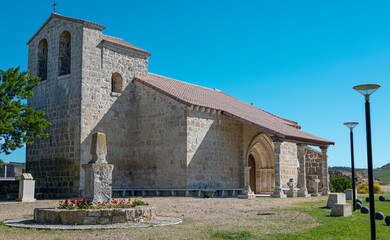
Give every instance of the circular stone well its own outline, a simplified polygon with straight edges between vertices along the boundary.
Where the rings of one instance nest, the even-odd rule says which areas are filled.
[[[152,220],[156,218],[154,206],[137,206],[134,208],[120,208],[98,209],[79,209],[71,210],[65,209],[43,208],[38,208],[34,209],[34,221],[38,223],[56,223],[60,224],[81,225],[101,225],[123,223],[133,222],[134,223],[142,222]]]

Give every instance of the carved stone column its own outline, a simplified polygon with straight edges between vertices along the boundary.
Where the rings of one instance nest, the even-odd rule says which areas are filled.
[[[84,197],[89,201],[95,204],[99,202],[103,202],[107,201],[111,199],[112,189],[111,187],[112,179],[113,164],[108,164],[106,160],[107,151],[106,140],[105,134],[99,132],[92,135],[92,144],[91,148],[92,160],[87,164],[83,164],[82,167],[85,172],[85,176]]]
[[[308,194],[306,183],[306,176],[305,161],[305,157],[306,145],[297,144],[298,150],[298,158],[300,169],[300,188],[298,192],[298,197],[309,197],[312,195]]]
[[[280,157],[280,148],[282,141],[278,140],[274,140],[273,142],[274,146],[274,153],[275,173],[275,186],[273,194],[270,196],[273,198],[286,198],[287,196],[283,193],[282,189],[281,176]]]
[[[328,167],[327,151],[328,147],[328,146],[324,147],[320,147],[322,154],[322,159],[323,177],[323,187],[322,196],[328,196],[330,192],[329,187]]]
[[[245,166],[244,169],[244,186],[249,186],[250,184],[250,171],[251,167],[247,166]]]

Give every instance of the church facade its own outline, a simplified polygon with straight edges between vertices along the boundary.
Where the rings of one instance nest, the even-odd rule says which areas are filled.
[[[28,66],[31,75],[41,77],[41,83],[35,90],[35,96],[27,103],[35,109],[45,111],[45,118],[53,124],[48,129],[50,137],[44,140],[36,140],[33,145],[27,147],[26,169],[35,177],[38,197],[67,197],[82,196],[84,187],[84,173],[81,165],[91,161],[90,151],[92,134],[96,132],[105,132],[107,141],[107,161],[114,165],[112,191],[127,195],[174,195],[199,196],[200,190],[209,189],[216,190],[220,196],[235,196],[247,185],[257,194],[270,194],[274,197],[283,197],[290,178],[297,182],[302,197],[313,191],[312,181],[317,176],[320,180],[320,190],[326,195],[329,191],[328,184],[327,149],[333,142],[301,131],[298,123],[277,116],[245,103],[218,90],[206,88],[147,72],[150,53],[120,39],[103,34],[104,27],[95,23],[53,13],[28,42],[29,50]],[[321,152],[311,149],[309,145],[320,147]]]

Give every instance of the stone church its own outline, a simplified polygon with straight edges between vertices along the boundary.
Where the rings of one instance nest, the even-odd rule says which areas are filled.
[[[91,135],[96,132],[105,132],[107,141],[107,161],[114,165],[112,186],[114,194],[126,196],[131,195],[164,196],[168,195],[185,196],[201,196],[201,190],[212,189],[220,196],[237,196],[247,185],[257,194],[268,194],[274,197],[284,197],[290,178],[297,182],[298,196],[306,196],[313,191],[313,178],[320,178],[320,191],[325,195],[329,193],[328,176],[327,149],[333,142],[302,131],[298,123],[272,114],[243,102],[216,89],[206,88],[148,72],[149,52],[139,48],[121,39],[103,34],[104,26],[84,20],[72,18],[53,13],[27,43],[29,47],[28,67],[32,76],[39,76],[42,80],[28,104],[35,109],[44,111],[46,119],[53,124],[47,129],[51,137],[44,140],[36,140],[34,145],[27,147],[27,169],[35,178],[38,197],[74,197],[83,195],[84,175],[81,165],[90,162]],[[308,145],[320,147],[321,151],[315,150]]]

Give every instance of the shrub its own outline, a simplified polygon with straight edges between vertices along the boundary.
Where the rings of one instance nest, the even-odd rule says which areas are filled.
[[[344,177],[335,176],[330,178],[331,188],[332,186],[332,192],[344,192],[346,189],[351,188],[352,188],[352,184],[350,180]]]
[[[137,200],[131,201],[131,199],[125,200],[124,199],[120,200],[112,199],[108,201],[104,202],[98,202],[97,204],[93,204],[93,203],[88,201],[87,199],[79,198],[78,200],[68,199],[64,201],[60,201],[59,206],[60,209],[70,209],[68,210],[77,209],[96,209],[117,208],[133,208],[137,206],[145,205],[149,205],[149,204],[140,200]]]
[[[368,184],[367,182],[363,182],[357,186],[358,193],[367,194],[369,193],[369,189]],[[374,183],[374,193],[376,194],[383,193],[382,188],[379,183]]]

